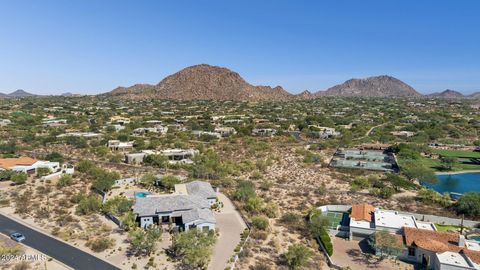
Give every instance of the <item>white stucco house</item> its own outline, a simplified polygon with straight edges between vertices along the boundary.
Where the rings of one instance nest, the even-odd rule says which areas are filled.
[[[18,158],[10,158],[0,159],[0,170],[11,170],[17,172],[21,172],[31,174],[35,174],[39,168],[48,168],[52,172],[58,172],[61,168],[59,162],[54,162],[38,160],[28,157],[22,157]]]
[[[132,210],[137,216],[140,227],[145,228],[152,224],[171,224],[182,230],[188,230],[194,228],[201,229],[206,231],[215,229],[216,221],[213,213],[211,210],[211,206],[216,200],[215,192],[209,183],[199,181],[195,181],[190,183],[177,185],[175,187],[175,193],[166,195],[148,195],[144,197],[137,198]]]

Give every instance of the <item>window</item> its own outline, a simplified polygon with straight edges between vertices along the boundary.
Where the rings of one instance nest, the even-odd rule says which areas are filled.
[[[415,256],[415,248],[413,247],[409,247],[408,250],[408,255],[411,256]]]
[[[162,222],[164,223],[168,223],[169,221],[169,216],[162,216]]]

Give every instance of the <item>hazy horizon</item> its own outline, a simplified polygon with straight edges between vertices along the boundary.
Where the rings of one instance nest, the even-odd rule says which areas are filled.
[[[423,94],[452,89],[467,95],[480,90],[480,35],[478,31],[480,1],[383,1],[379,0],[355,1],[245,1],[237,2],[213,0],[208,2],[187,0],[171,2],[143,1],[46,1],[38,2],[18,1],[0,3],[0,35],[4,39],[0,43],[0,92],[7,93],[20,89],[39,95],[66,93],[93,94],[108,92],[119,86],[128,86],[138,83],[156,84],[163,78],[188,66],[203,63],[225,67],[237,72],[248,82],[255,85],[281,86],[292,94],[307,90],[314,92],[326,89],[349,79],[383,75],[397,77]]]

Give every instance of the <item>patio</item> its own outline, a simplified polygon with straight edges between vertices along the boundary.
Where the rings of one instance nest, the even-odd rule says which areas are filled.
[[[344,267],[349,267],[356,270],[369,270],[373,269],[382,270],[390,270],[394,269],[403,270],[411,270],[415,269],[413,265],[397,260],[398,261],[388,258],[381,258],[374,255],[366,239],[361,241],[350,241],[337,237],[332,237],[333,249],[334,249],[332,259],[337,265]]]

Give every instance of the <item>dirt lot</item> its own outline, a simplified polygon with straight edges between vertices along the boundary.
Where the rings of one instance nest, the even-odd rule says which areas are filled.
[[[387,258],[381,259],[373,255],[371,250],[366,240],[360,241],[356,241],[354,240],[350,241],[337,237],[332,238],[334,249],[332,259],[338,265],[344,267],[349,267],[356,270],[369,270],[373,269],[380,270],[390,270],[394,269],[403,270],[412,270],[414,269],[413,265],[407,264],[398,260],[396,261]]]

